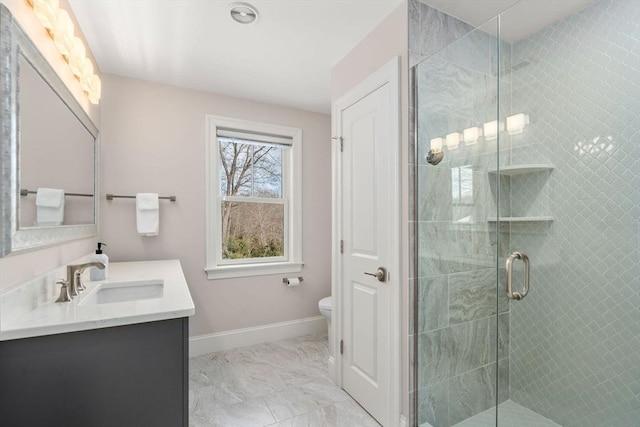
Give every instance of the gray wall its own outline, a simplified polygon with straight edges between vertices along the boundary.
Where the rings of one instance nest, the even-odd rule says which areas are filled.
[[[198,336],[280,322],[319,316],[318,301],[330,294],[331,237],[330,134],[330,116],[112,75],[105,75],[103,83],[102,122],[102,180],[105,193],[132,195],[147,191],[178,196],[175,203],[161,202],[159,236],[142,238],[136,231],[135,202],[124,199],[101,200],[101,237],[108,245],[107,252],[112,262],[154,259],[180,259],[196,308],[196,313],[190,320],[190,336]],[[303,270],[304,284],[298,287],[282,286],[282,274],[228,279],[207,280],[205,270],[205,176],[206,114],[210,114],[301,128],[303,132],[302,161]]]

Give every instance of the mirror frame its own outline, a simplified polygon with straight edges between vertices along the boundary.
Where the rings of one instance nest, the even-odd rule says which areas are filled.
[[[96,236],[98,232],[99,214],[99,131],[75,97],[18,23],[6,6],[0,3],[0,177],[0,257],[16,252],[64,243],[69,241]],[[90,224],[24,228],[19,229],[19,176],[19,107],[18,102],[19,54],[25,58],[78,119],[94,138],[94,223]]]

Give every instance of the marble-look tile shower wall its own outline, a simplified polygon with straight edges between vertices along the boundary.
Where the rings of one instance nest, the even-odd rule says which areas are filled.
[[[415,334],[417,348],[416,421],[439,427],[448,427],[494,406],[497,397],[501,402],[508,398],[508,335],[509,320],[508,305],[502,292],[498,308],[496,298],[496,274],[504,275],[503,271],[496,272],[496,258],[506,256],[497,249],[509,248],[507,231],[497,237],[495,224],[487,221],[496,215],[498,196],[496,177],[486,171],[496,168],[496,140],[474,145],[461,143],[456,149],[444,148],[445,158],[438,166],[428,165],[424,160],[430,140],[496,119],[497,115],[497,40],[489,32],[495,33],[497,22],[490,22],[482,32],[416,1],[410,25],[410,43],[412,61],[419,64],[415,69],[416,103],[415,116],[418,122],[416,201],[415,226],[417,237],[415,281],[417,318]],[[508,210],[508,198],[503,197],[500,204],[501,214]],[[496,387],[496,369],[499,374],[500,388]]]
[[[528,113],[531,122],[522,134],[510,138],[512,164],[552,163],[556,167],[550,172],[511,180],[510,194],[512,215],[550,215],[555,219],[549,224],[511,225],[510,238],[511,249],[527,252],[532,264],[530,293],[522,302],[511,303],[510,398],[566,427],[635,426],[640,419],[640,275],[639,254],[640,124],[640,4],[635,0],[600,1],[512,45],[512,66],[501,87],[501,92],[510,91],[512,113]],[[509,24],[510,16],[508,12],[501,17],[502,23]]]
[[[409,108],[409,139],[410,143],[409,156],[410,169],[409,184],[410,204],[409,215],[409,246],[408,251],[410,259],[409,287],[412,300],[410,307],[413,311],[410,317],[409,337],[411,362],[410,367],[410,425],[424,422],[424,416],[418,416],[415,410],[415,405],[417,397],[417,360],[414,360],[417,342],[416,323],[413,319],[419,312],[419,308],[415,305],[418,298],[418,265],[417,230],[417,180],[417,158],[422,156],[422,151],[418,152],[415,142],[415,127],[416,119],[415,94],[413,89],[417,85],[414,66],[427,57],[442,49],[458,38],[472,30],[471,26],[436,10],[422,3],[418,0],[409,0],[408,6],[409,38],[409,64],[412,69],[409,85],[410,89]]]
[[[473,30],[471,26],[436,10],[422,3],[418,0],[409,0],[408,6],[409,36],[409,66],[413,67],[422,60],[445,47],[458,38]],[[418,298],[418,288],[417,253],[417,192],[416,188],[417,168],[417,158],[424,156],[421,149],[419,153],[415,144],[415,125],[416,119],[415,94],[413,90],[417,85],[414,68],[410,74],[409,125],[409,139],[410,143],[409,156],[410,169],[409,186],[410,201],[409,218],[409,263],[410,267],[409,282],[410,293],[413,297],[410,306],[413,311],[409,319],[413,319],[420,311],[416,305]],[[409,330],[409,342],[411,347],[409,353],[412,357],[410,365],[410,426],[423,421],[414,410],[417,396],[417,360],[413,359],[415,355],[414,347],[417,342],[415,322],[411,320]]]

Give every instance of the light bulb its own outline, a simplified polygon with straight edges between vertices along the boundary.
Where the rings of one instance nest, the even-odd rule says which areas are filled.
[[[40,22],[47,30],[52,31],[56,24],[57,18],[57,14],[59,7],[59,0],[31,0],[32,5],[36,16]]]
[[[529,119],[528,115],[521,113],[506,117],[506,123],[507,133],[510,135],[518,134],[523,132],[525,125],[529,124]]]
[[[90,59],[84,58],[83,65],[81,77],[79,78],[82,89],[86,92],[90,92],[91,82],[93,75],[94,68],[92,63]]]
[[[88,94],[89,100],[92,104],[98,104],[101,96],[101,82],[98,76],[94,74],[91,79],[90,90]]]
[[[446,143],[447,147],[449,150],[453,150],[457,149],[461,140],[461,135],[459,132],[455,132],[446,135]]]
[[[504,130],[504,125],[501,123],[497,123],[499,122],[495,120],[490,122],[484,123],[483,130],[484,136],[486,140],[493,140],[497,139],[498,132]]]
[[[463,138],[466,146],[476,144],[480,136],[482,136],[482,130],[478,127],[469,127],[471,128],[464,129],[463,132]]]
[[[80,78],[82,74],[84,66],[84,62],[86,54],[86,49],[82,40],[75,36],[73,40],[72,48],[69,53],[68,60],[69,65],[74,75]]]
[[[56,23],[52,31],[55,45],[62,55],[68,57],[70,51],[73,47],[74,31],[74,26],[67,11],[63,9],[59,9],[58,11]]]
[[[443,142],[443,138],[439,137],[430,140],[430,150],[434,153],[438,153],[442,151]]]

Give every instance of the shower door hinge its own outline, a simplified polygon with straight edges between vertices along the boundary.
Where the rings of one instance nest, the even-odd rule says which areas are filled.
[[[344,352],[344,342],[342,339],[340,342],[340,354],[343,354]]]
[[[344,252],[344,242],[342,239],[340,242],[340,253],[343,254]]]

